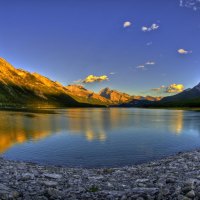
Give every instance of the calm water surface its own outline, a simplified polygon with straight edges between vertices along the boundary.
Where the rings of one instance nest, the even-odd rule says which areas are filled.
[[[10,159],[30,161],[46,164],[52,164],[70,166],[96,167],[109,166],[121,166],[134,164],[156,159],[182,151],[194,149],[200,146],[200,112],[175,110],[135,109],[114,108],[108,109],[94,108],[88,109],[75,109],[55,110],[56,114],[38,113],[31,113],[0,111],[0,155]]]

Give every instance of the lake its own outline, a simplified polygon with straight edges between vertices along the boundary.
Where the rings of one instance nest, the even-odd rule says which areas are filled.
[[[191,150],[200,147],[200,112],[176,110],[152,109],[122,108],[76,108],[72,109],[67,109],[51,110],[51,112],[41,112],[36,113],[7,111],[0,111],[0,155],[8,159],[28,161],[46,164],[64,165],[70,167],[112,167],[136,164],[164,157],[182,151]]]

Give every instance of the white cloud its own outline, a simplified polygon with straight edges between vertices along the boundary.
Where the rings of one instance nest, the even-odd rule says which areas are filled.
[[[111,75],[117,74],[114,72],[110,72],[110,76]]]
[[[155,65],[155,62],[153,61],[149,61],[144,64],[148,65]]]
[[[158,25],[154,23],[153,25],[152,23],[151,29],[154,30],[158,29],[159,27],[159,25]]]
[[[191,51],[190,51],[180,48],[182,49],[178,49],[178,53],[181,54],[189,54],[193,52]]]
[[[125,21],[123,25],[124,29],[125,28],[129,27],[133,24],[129,21]]]
[[[184,85],[182,84],[171,84],[170,86],[166,87],[166,91],[164,92],[169,93],[178,93],[183,91],[184,89]]]
[[[89,83],[98,82],[107,81],[108,79],[109,78],[105,75],[99,76],[90,75],[88,76],[83,80],[82,79],[82,83]]]
[[[176,83],[172,84],[168,86],[163,85],[157,88],[153,88],[150,90],[161,94],[162,93],[178,93],[183,91],[184,89],[184,85],[182,84],[174,84]]]
[[[148,27],[143,26],[142,29],[143,33],[144,32],[148,31]]]
[[[145,32],[151,32],[149,31],[157,30],[159,27],[160,26],[155,23],[153,23],[150,27],[144,26],[142,27],[142,31]]]

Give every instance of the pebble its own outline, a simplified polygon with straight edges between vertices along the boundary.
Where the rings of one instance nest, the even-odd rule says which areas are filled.
[[[200,199],[200,150],[196,150],[190,152],[180,153],[176,155],[159,160],[138,165],[115,168],[97,168],[93,169],[60,167],[52,166],[46,166],[23,162],[11,161],[0,157],[0,200],[36,200],[60,199],[79,200],[84,199],[97,200],[109,199],[112,200],[126,200],[130,199],[144,200],[149,199],[168,200],[196,200]]]
[[[59,184],[57,182],[53,181],[44,181],[44,183],[43,181],[44,185],[51,187],[57,186]]]
[[[190,198],[194,198],[195,197],[195,193],[194,190],[192,190],[185,195]]]
[[[62,177],[62,175],[58,174],[50,174],[46,173],[48,174],[44,174],[45,177],[55,179],[61,179]]]

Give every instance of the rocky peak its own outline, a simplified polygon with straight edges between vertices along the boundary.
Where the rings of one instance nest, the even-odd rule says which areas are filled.
[[[76,85],[75,83],[74,85],[70,85],[66,86],[67,89],[72,92],[81,91],[86,91],[88,90],[81,85]]]
[[[103,95],[106,95],[107,93],[107,95],[113,91],[114,90],[112,90],[108,87],[101,89],[99,93],[101,96]],[[101,95],[101,94],[102,94],[102,95]]]
[[[123,103],[129,101],[131,98],[131,96],[125,93],[115,90],[111,90],[111,89],[107,87],[107,88],[102,89],[99,93],[100,96],[101,94],[101,96],[106,98],[116,103]]]

